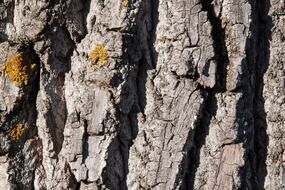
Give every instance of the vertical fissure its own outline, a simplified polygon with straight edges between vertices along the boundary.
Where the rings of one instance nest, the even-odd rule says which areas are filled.
[[[214,8],[213,3],[212,5],[212,0],[201,0],[202,10],[207,12],[209,21],[210,22],[212,27],[211,34],[213,41],[213,46],[215,55],[215,59],[217,63],[217,68],[216,79],[217,83],[215,87],[214,88],[215,93],[221,92],[225,92],[226,90],[227,67],[229,60],[225,37],[225,30],[222,26],[222,22],[220,18],[219,17],[215,15]]]
[[[107,166],[104,171],[105,174],[103,178],[104,184],[106,181],[108,189],[109,188],[127,189],[127,176],[129,172],[129,159],[130,149],[138,133],[138,116],[141,112],[144,116],[144,111],[146,104],[146,86],[148,74],[148,70],[155,69],[157,57],[153,44],[156,36],[156,27],[158,20],[158,0],[154,1],[146,0],[148,1],[141,2],[138,14],[136,16],[135,26],[128,26],[127,32],[122,33],[123,39],[123,49],[125,50],[122,56],[123,59],[120,67],[127,64],[129,71],[128,77],[125,82],[120,96],[120,103],[115,106],[117,111],[117,118],[121,125],[117,132],[117,135],[110,145],[108,149],[109,154],[114,154],[108,157]],[[130,108],[128,113],[125,113],[118,111],[121,110],[120,106],[124,105],[124,101],[128,101],[133,95],[134,99],[132,105],[128,105]],[[121,168],[119,173],[115,172],[111,167],[116,163]],[[115,76],[112,80],[114,84],[118,84],[122,80],[119,76]],[[134,58],[133,54],[137,54],[138,56]]]
[[[215,16],[214,7],[212,1],[206,0],[201,0],[200,3],[202,7],[202,11],[206,11],[212,28],[211,30],[211,34],[213,41],[213,46],[215,55],[214,60],[215,58],[217,64],[216,81],[216,85],[212,88],[206,88],[202,86],[198,85],[204,98],[204,102],[202,106],[199,119],[197,123],[193,132],[194,140],[193,146],[187,153],[187,158],[185,172],[181,188],[184,189],[195,189],[195,181],[196,173],[198,169],[200,162],[200,157],[202,146],[205,144],[207,135],[209,134],[209,128],[212,120],[215,116],[218,108],[216,96],[217,94],[225,92],[226,90],[227,66],[229,62],[228,53],[226,45],[225,34],[225,30],[222,26],[222,22],[219,16]]]
[[[56,75],[45,85],[45,89],[46,93],[50,98],[51,100],[49,108],[45,116],[47,117],[46,122],[48,127],[50,131],[49,133],[54,144],[55,157],[57,157],[62,148],[64,137],[63,133],[67,117],[67,111],[66,102],[64,94],[65,74],[69,72],[71,68],[71,58],[76,50],[76,44],[73,40],[67,28],[64,24],[62,25],[56,21],[53,21],[51,25],[45,29],[46,31],[44,37],[46,41],[50,40],[52,42],[50,46],[53,49],[55,49],[55,51],[47,53],[49,54],[48,64],[50,65],[50,72],[43,66],[43,75],[47,75],[51,76],[51,74]],[[68,48],[64,53],[56,49],[57,44],[61,42],[61,41],[65,41],[67,46],[62,48]]]
[[[82,17],[83,20],[82,23],[84,27],[84,31],[85,29],[83,36],[80,36],[79,40],[78,38],[78,43],[80,43],[83,38],[84,40],[84,38],[88,33],[87,22],[87,18],[89,17],[87,17],[90,11],[90,8],[91,0],[86,0],[83,2]],[[91,18],[94,20],[91,20],[95,22],[95,18]]]
[[[206,92],[206,91],[202,89],[202,94],[204,98],[204,102],[201,108],[201,111],[199,115],[200,117],[196,124],[195,128],[193,132],[194,140],[193,147],[187,152],[188,158],[186,165],[186,170],[184,178],[182,182],[182,189],[194,189],[196,172],[197,172],[200,162],[200,153],[203,145],[205,144],[207,135],[209,134],[209,128],[211,121],[212,118],[215,117],[217,109],[217,101],[215,95],[215,93],[211,91],[210,92]]]
[[[256,160],[254,163],[254,167],[257,180],[255,184],[255,189],[264,189],[265,178],[267,175],[267,169],[266,162],[268,142],[269,138],[267,132],[267,125],[265,107],[264,103],[265,101],[263,93],[264,89],[264,75],[269,65],[270,47],[271,34],[272,22],[272,18],[268,15],[270,6],[270,0],[266,0],[264,1],[257,1],[256,4],[258,30],[257,33],[257,61],[255,69],[255,90],[253,106],[255,136],[254,137],[254,147],[256,156]]]
[[[88,125],[87,120],[83,120],[84,124],[83,122],[84,131],[82,141],[82,158],[83,156],[82,161],[82,163],[85,163],[85,161],[89,155],[89,145],[88,143],[89,135],[87,131],[87,129]]]

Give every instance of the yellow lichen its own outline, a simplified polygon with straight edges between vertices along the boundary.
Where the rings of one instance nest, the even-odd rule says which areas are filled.
[[[95,48],[94,48],[90,54],[90,58],[92,62],[92,67],[94,67],[94,69],[95,69],[104,65],[108,63],[108,55],[107,51],[104,46],[105,45],[100,44]]]
[[[122,3],[124,7],[127,7],[129,3],[129,0],[122,0]]]
[[[24,134],[25,128],[23,124],[18,124],[11,130],[10,134],[10,138],[15,141],[19,140],[22,136]]]
[[[5,66],[4,70],[5,72],[8,76],[16,85],[20,87],[28,84],[29,79],[32,73],[35,69],[36,68],[36,64],[32,64],[29,58],[25,57],[23,53],[19,52],[21,53],[16,53],[14,56],[9,59]]]
[[[119,104],[119,101],[114,98],[111,98],[111,102],[114,106],[115,105]]]

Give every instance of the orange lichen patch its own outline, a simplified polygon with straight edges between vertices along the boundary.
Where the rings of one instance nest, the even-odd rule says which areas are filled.
[[[19,140],[23,135],[25,131],[25,128],[23,124],[18,124],[11,130],[10,134],[10,138],[15,141]]]
[[[129,1],[127,0],[122,0],[122,3],[124,7],[127,7],[129,3]]]
[[[8,76],[16,85],[20,87],[28,84],[29,79],[32,73],[35,69],[36,68],[36,64],[32,64],[30,60],[26,57],[25,57],[23,53],[16,53],[14,56],[9,59],[5,66],[4,70],[5,72]]]
[[[107,51],[104,46],[105,45],[99,44],[95,49],[94,48],[90,54],[90,58],[93,64],[92,65],[94,68],[95,69],[104,65],[108,63],[108,55]]]

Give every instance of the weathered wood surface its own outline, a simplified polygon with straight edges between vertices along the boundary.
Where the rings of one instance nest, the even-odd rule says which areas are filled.
[[[39,190],[77,190],[116,189],[120,190],[155,189],[193,189],[209,190],[256,189],[279,190],[285,188],[285,33],[285,2],[280,0],[86,0],[0,0],[0,65],[1,69],[0,88],[0,189]],[[30,75],[28,85],[18,87],[9,77],[4,65],[18,52],[22,52],[38,66]],[[108,54],[108,63],[94,70],[89,54],[99,44],[104,46]],[[25,126],[25,133],[18,139],[11,138],[11,131],[19,124]]]

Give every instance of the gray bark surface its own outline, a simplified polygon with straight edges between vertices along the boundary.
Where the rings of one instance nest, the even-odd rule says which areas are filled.
[[[94,0],[0,0],[0,190],[97,190],[101,189],[122,190],[154,189],[168,190],[172,189],[219,190],[257,189],[276,190],[285,189],[285,23],[285,1],[279,0]],[[37,66],[29,76],[27,85],[19,86],[12,81],[7,72],[7,64],[17,52],[21,52]],[[102,43],[108,54],[108,63],[94,70],[90,56],[91,51]],[[12,138],[11,131],[20,125],[25,127],[24,133],[17,139]]]

